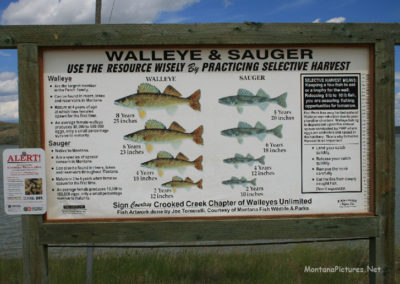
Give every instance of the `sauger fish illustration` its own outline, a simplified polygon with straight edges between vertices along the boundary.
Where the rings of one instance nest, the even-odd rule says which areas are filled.
[[[162,151],[157,154],[157,158],[143,163],[141,165],[148,168],[154,169],[158,169],[160,177],[163,174],[162,169],[177,169],[181,173],[186,167],[193,166],[200,171],[203,170],[202,163],[203,159],[202,155],[193,161],[189,161],[189,160],[184,154],[180,153],[174,158],[169,152]]]
[[[171,188],[175,189],[176,188],[190,188],[194,186],[199,187],[197,188],[202,189],[202,179],[195,183],[188,177],[184,180],[181,178],[177,176],[176,176],[172,178],[172,180],[163,184],[162,185],[162,186]]]
[[[115,100],[114,104],[132,108],[137,108],[139,111],[139,115],[142,119],[146,114],[145,109],[158,108],[165,108],[168,113],[173,113],[176,109],[178,105],[182,104],[186,104],[196,111],[200,111],[201,107],[199,100],[201,94],[200,90],[195,91],[190,97],[184,98],[182,96],[175,88],[170,85],[169,84],[162,93],[157,87],[147,83],[143,83],[138,86],[137,93]]]
[[[238,164],[245,163],[246,163],[250,166],[251,166],[255,163],[253,162],[258,162],[263,165],[265,164],[265,156],[261,156],[260,158],[256,159],[250,154],[249,154],[246,156],[241,155],[236,153],[234,157],[225,159],[222,161],[228,164],[232,164],[236,167],[234,168],[238,168]]]
[[[151,144],[156,143],[170,143],[177,148],[184,139],[191,139],[198,144],[203,145],[203,140],[202,136],[203,130],[203,126],[199,126],[197,129],[190,133],[185,133],[185,129],[176,122],[172,122],[168,129],[161,122],[154,120],[148,120],[145,124],[145,129],[140,130],[126,135],[124,137],[125,140],[147,144],[147,149],[149,153],[152,148]]]
[[[257,137],[260,141],[263,141],[268,133],[270,133],[278,137],[278,138],[282,138],[282,125],[278,125],[278,126],[272,129],[267,129],[261,122],[257,122],[255,126],[256,127],[253,127],[249,124],[245,122],[239,122],[238,127],[236,128],[228,129],[221,131],[221,134],[225,136],[232,137],[236,137],[239,143],[243,143],[243,137],[249,136],[253,136]]]
[[[249,91],[245,89],[239,89],[236,96],[232,96],[224,97],[219,99],[219,103],[230,106],[236,106],[239,113],[243,113],[243,106],[257,106],[264,110],[267,108],[270,103],[275,103],[284,108],[288,105],[286,104],[287,92],[284,93],[279,96],[274,98],[270,98],[268,94],[262,89],[259,89],[256,95]]]
[[[243,177],[240,179],[236,177],[233,177],[229,180],[222,181],[222,184],[231,186],[232,189],[235,185],[240,185],[244,187],[248,184],[256,185],[256,178],[253,179],[249,181],[244,177]]]

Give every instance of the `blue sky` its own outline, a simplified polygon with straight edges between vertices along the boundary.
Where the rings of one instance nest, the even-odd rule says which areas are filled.
[[[284,0],[145,0],[103,0],[102,23],[192,23],[243,22],[248,21],[272,23],[288,22],[293,23],[299,22],[306,23],[316,22],[400,22],[400,0],[394,0]],[[90,24],[94,22],[95,0],[1,0],[0,5],[0,25],[61,24]],[[0,121],[17,121],[18,117],[17,74],[17,54],[15,50],[0,50]],[[396,125],[400,125],[400,46],[396,50],[396,90],[395,94],[396,110]]]

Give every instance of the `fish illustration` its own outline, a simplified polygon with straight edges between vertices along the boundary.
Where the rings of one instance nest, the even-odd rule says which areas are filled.
[[[286,101],[287,96],[287,92],[284,93],[274,98],[270,98],[268,94],[262,89],[259,89],[256,95],[249,91],[245,89],[239,89],[236,96],[232,96],[224,97],[219,99],[219,103],[230,106],[236,106],[239,113],[243,113],[243,106],[257,106],[264,110],[268,107],[270,103],[275,103],[284,108],[288,107],[287,106]]]
[[[236,185],[240,185],[244,187],[248,184],[256,185],[256,178],[253,179],[249,181],[244,177],[243,177],[240,179],[236,177],[233,177],[229,180],[222,181],[222,184],[226,185],[230,185],[232,189]]]
[[[265,164],[265,156],[261,156],[260,158],[256,159],[250,154],[249,154],[246,156],[241,155],[236,153],[234,157],[225,159],[222,161],[228,164],[232,164],[236,167],[234,168],[238,168],[238,164],[245,163],[246,163],[250,166],[251,166],[255,163],[253,162],[258,162],[263,165]]]
[[[187,166],[193,166],[200,171],[203,170],[202,163],[203,159],[202,155],[193,161],[189,161],[189,160],[184,154],[180,153],[174,158],[170,153],[165,151],[162,151],[157,154],[157,158],[143,163],[141,165],[148,168],[155,169],[159,169],[159,175],[162,176],[163,174],[162,169],[176,169],[182,173]]]
[[[145,109],[158,108],[166,108],[167,112],[171,114],[175,111],[178,105],[183,104],[187,104],[193,109],[200,112],[201,106],[199,101],[201,92],[199,90],[195,91],[192,95],[186,98],[182,98],[182,96],[175,88],[170,85],[169,84],[162,93],[157,87],[147,83],[143,83],[138,86],[137,93],[115,100],[114,104],[132,108],[137,108],[139,111],[139,115],[142,119],[146,114]]]
[[[249,124],[245,122],[239,122],[238,127],[236,128],[228,129],[221,131],[221,134],[225,136],[232,137],[236,137],[240,145],[243,141],[243,137],[248,136],[255,136],[261,141],[263,141],[268,133],[271,133],[279,138],[282,138],[282,125],[280,125],[272,129],[267,129],[261,122],[257,122],[255,126],[256,127],[253,127]]]
[[[176,188],[190,188],[194,186],[199,187],[197,188],[202,189],[202,179],[195,183],[188,177],[184,180],[181,178],[177,176],[174,176],[171,181],[162,184],[162,186],[171,188],[175,189]]]
[[[152,143],[170,143],[177,148],[184,139],[191,139],[198,144],[203,145],[203,140],[202,136],[203,130],[203,125],[199,126],[197,129],[190,133],[185,133],[185,129],[176,122],[172,122],[169,128],[167,129],[164,124],[156,120],[148,120],[145,124],[145,129],[140,130],[126,135],[124,137],[125,140],[142,143],[146,144],[149,153],[152,149]]]

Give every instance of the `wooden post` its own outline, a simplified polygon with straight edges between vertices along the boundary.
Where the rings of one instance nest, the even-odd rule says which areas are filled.
[[[370,265],[377,269],[376,272],[370,271],[370,283],[394,283],[395,279],[394,258],[394,216],[395,194],[395,160],[394,105],[394,41],[387,39],[385,40],[377,40],[375,47],[375,123],[375,186],[375,195],[376,205],[375,212],[379,217],[379,236],[370,239]]]
[[[19,100],[20,148],[41,148],[40,118],[40,108],[39,75],[38,48],[36,44],[18,44],[18,59],[19,81]],[[29,216],[22,216],[23,244],[23,276],[25,284],[38,283],[48,283],[47,246],[39,244],[39,228],[42,223],[42,216],[37,216],[31,215]]]
[[[93,280],[93,268],[94,250],[94,244],[90,244],[87,248],[86,267],[86,284],[92,284]]]
[[[95,24],[101,24],[101,12],[102,4],[102,0],[96,0],[96,5],[95,20]]]

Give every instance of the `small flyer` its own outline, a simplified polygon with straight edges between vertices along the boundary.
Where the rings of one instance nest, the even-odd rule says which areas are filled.
[[[20,149],[6,149],[3,153],[3,165],[4,199],[4,204],[5,212],[9,215],[35,215],[44,214],[46,211],[46,187],[45,154],[43,149],[37,148],[22,148]]]

